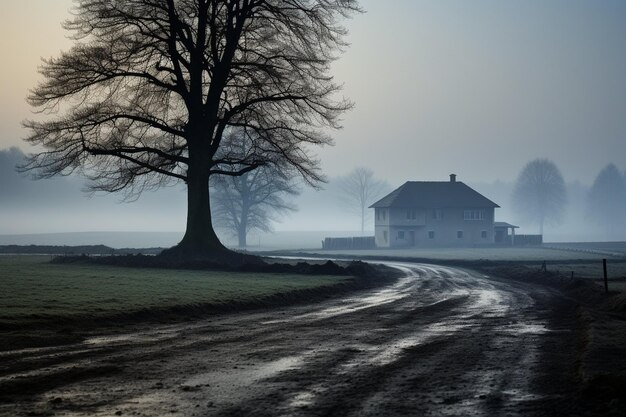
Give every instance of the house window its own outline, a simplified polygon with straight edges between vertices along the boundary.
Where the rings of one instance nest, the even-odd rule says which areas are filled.
[[[406,218],[410,220],[415,220],[417,217],[417,210],[415,209],[408,209],[406,213]]]
[[[405,236],[405,232],[403,231],[398,231],[397,235],[397,239],[400,240],[404,240]]]
[[[463,231],[459,230],[461,231],[457,231],[457,238],[462,239],[464,234]]]
[[[428,238],[430,239],[434,239],[435,237],[435,232],[433,231],[429,231],[428,234]]]
[[[386,209],[381,209],[382,213],[382,219],[385,220],[386,220]]]
[[[432,218],[435,220],[441,220],[442,218],[442,210],[438,209],[436,209],[432,211]]]
[[[481,238],[486,239],[487,237],[487,232],[488,231],[484,230],[482,231],[481,232]]]
[[[464,220],[484,220],[484,210],[464,210]]]
[[[383,237],[384,243],[387,243],[388,239],[388,233],[385,229],[385,231],[383,231]]]

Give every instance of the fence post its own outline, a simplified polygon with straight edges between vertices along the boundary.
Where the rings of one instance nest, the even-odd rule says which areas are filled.
[[[608,283],[607,264],[607,260],[605,257],[603,260],[603,267],[604,279],[605,293],[608,293]]]

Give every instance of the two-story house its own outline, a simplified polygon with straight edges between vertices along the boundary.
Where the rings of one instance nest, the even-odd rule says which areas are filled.
[[[456,176],[452,174],[449,181],[435,182],[409,181],[369,207],[375,209],[375,246],[391,248],[421,246],[469,246],[494,244],[494,210],[499,206],[462,182],[456,181]]]

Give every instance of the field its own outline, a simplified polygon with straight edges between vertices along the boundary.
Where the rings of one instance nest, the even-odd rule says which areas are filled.
[[[335,256],[339,257],[343,255],[368,258],[385,257],[416,259],[434,263],[441,261],[464,261],[474,262],[487,261],[502,262],[525,266],[538,269],[542,262],[546,261],[548,270],[557,271],[568,279],[574,271],[574,277],[593,280],[599,285],[603,285],[603,272],[602,259],[606,257],[608,265],[609,288],[611,291],[626,292],[626,257],[621,254],[624,249],[624,242],[618,244],[571,244],[571,248],[566,246],[562,248],[548,247],[460,248],[430,248],[355,250],[309,251],[305,253],[325,256],[331,258]]]
[[[38,322],[50,320],[108,317],[156,308],[165,309],[172,307],[202,305],[218,305],[233,302],[248,303],[276,294],[335,284],[344,281],[346,277],[330,276],[316,276],[180,270],[142,269],[77,264],[63,265],[49,264],[50,256],[0,256],[0,325],[12,325],[33,321]]]
[[[596,261],[604,257],[611,259],[626,259],[622,256],[614,256],[587,252],[537,247],[507,247],[497,248],[492,247],[488,248],[431,248],[383,249],[361,250],[328,250],[306,251],[310,253],[319,253],[329,257],[339,254],[374,257],[403,257],[422,258],[436,260],[455,260],[476,261],[480,260],[503,261],[538,261],[585,260]]]

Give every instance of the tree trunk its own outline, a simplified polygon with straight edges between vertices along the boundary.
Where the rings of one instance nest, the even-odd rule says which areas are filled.
[[[199,144],[200,140],[189,142],[189,159],[187,175],[187,215],[186,232],[181,241],[175,246],[162,252],[161,256],[173,259],[175,262],[202,261],[232,266],[247,264],[257,264],[263,262],[258,257],[229,250],[222,244],[213,229],[209,193],[209,175],[207,166],[209,158],[208,149],[204,149]]]
[[[365,208],[362,204],[361,209],[361,235],[365,234],[364,233],[365,215]]]
[[[246,226],[243,224],[239,226],[238,231],[238,246],[243,249],[247,247],[247,239]]]
[[[242,202],[241,217],[239,220],[238,235],[238,242],[239,248],[246,248],[247,244],[247,224],[250,213],[249,197],[250,191],[247,174],[245,174],[239,177],[241,191],[243,200]]]
[[[186,259],[220,259],[223,253],[230,251],[222,245],[213,228],[210,209],[209,188],[209,175],[203,168],[195,169],[191,164],[188,171],[187,190],[187,201],[188,199],[186,231],[184,237],[178,245],[168,250],[163,252],[163,255]]]

